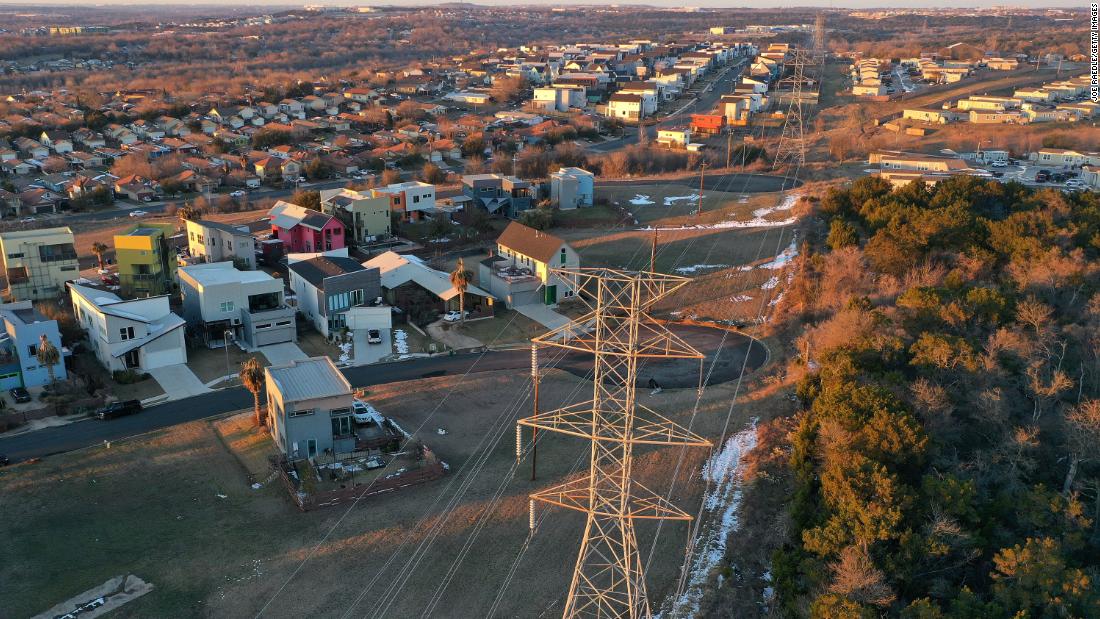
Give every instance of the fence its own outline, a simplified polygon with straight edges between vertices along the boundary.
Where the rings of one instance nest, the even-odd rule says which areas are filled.
[[[0,414],[0,430],[17,427],[30,421],[60,415],[70,415],[83,412],[90,413],[100,406],[103,400],[98,397],[77,400],[61,405],[49,404],[37,409],[25,411],[15,411]]]

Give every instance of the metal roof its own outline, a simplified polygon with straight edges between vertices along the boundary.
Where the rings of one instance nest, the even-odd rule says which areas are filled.
[[[309,359],[293,361],[286,365],[266,367],[265,371],[281,394],[283,401],[298,401],[345,395],[350,395],[352,390],[351,385],[328,357],[314,357]]]

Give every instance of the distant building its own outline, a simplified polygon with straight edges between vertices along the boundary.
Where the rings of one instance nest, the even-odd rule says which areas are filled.
[[[269,211],[272,238],[283,241],[285,253],[302,253],[319,252],[342,248],[346,246],[344,225],[333,216],[280,200]]]
[[[325,453],[344,453],[353,451],[355,446],[354,423],[352,416],[353,392],[349,382],[328,357],[317,357],[265,368],[265,380],[268,420],[272,436],[280,454],[291,461],[316,457]]]
[[[550,174],[550,183],[551,203],[554,207],[564,210],[593,206],[594,201],[594,176],[591,172],[575,167],[564,167]]]
[[[64,293],[64,283],[79,276],[79,269],[72,230],[65,227],[0,233],[0,253],[3,257],[4,272],[7,282],[5,298],[10,301],[55,299]]]
[[[256,268],[255,242],[247,227],[204,220],[187,220],[186,225],[189,255],[209,263],[231,261],[237,265],[251,270]]]
[[[877,164],[884,170],[903,170],[952,173],[964,172],[970,169],[969,165],[962,159],[954,157],[940,157],[922,154],[889,151],[872,153],[869,158],[869,164]]]
[[[194,332],[207,346],[214,348],[226,345],[227,332],[231,341],[239,341],[251,348],[296,340],[295,310],[285,304],[283,280],[255,270],[237,270],[232,262],[217,262],[183,267],[179,271],[183,305],[183,315]]]
[[[472,200],[474,205],[485,210],[491,215],[502,215],[509,218],[516,218],[520,212],[532,208],[534,189],[530,182],[522,180],[514,176],[507,176],[496,174],[463,175],[463,194]]]
[[[142,223],[134,226],[124,233],[114,236],[119,281],[123,296],[139,297],[171,294],[176,288],[177,257],[174,249],[169,246],[168,238],[175,230],[175,225],[171,223]]]
[[[417,221],[421,220],[436,207],[436,191],[434,185],[418,181],[409,181],[372,189],[373,196],[388,196],[390,200],[390,210],[399,216],[402,221]]]
[[[6,390],[18,387],[30,388],[48,384],[50,379],[49,368],[38,361],[37,352],[43,335],[63,355],[53,368],[55,380],[65,380],[67,375],[64,359],[64,352],[57,322],[47,318],[34,308],[31,301],[21,301],[16,303],[0,304],[0,318],[3,322],[3,331],[0,335],[0,389]]]

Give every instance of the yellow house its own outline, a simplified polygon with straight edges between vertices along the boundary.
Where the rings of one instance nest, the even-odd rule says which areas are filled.
[[[55,299],[65,291],[64,282],[80,277],[73,233],[68,227],[53,228],[0,233],[0,257],[3,261],[3,270],[8,285],[4,297],[9,301]]]
[[[177,288],[177,261],[175,251],[169,246],[168,237],[175,232],[175,225],[171,223],[139,223],[128,231],[114,237],[120,284],[123,296],[144,297],[170,294]]]

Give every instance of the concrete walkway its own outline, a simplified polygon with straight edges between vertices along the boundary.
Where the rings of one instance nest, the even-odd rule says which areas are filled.
[[[528,318],[545,326],[547,329],[554,330],[569,324],[571,322],[569,318],[555,311],[550,307],[543,304],[537,304],[517,305],[513,309]],[[591,328],[591,325],[587,325],[587,328],[575,330],[570,336],[577,336]]]
[[[194,373],[191,369],[184,364],[176,364],[148,370],[149,372],[165,392],[169,400],[176,400],[204,394],[210,391]]]
[[[353,339],[353,364],[357,366],[379,362],[384,358],[392,354],[393,348],[390,329],[382,329],[378,331],[382,342],[378,344],[368,344],[368,329],[356,329],[352,331]]]
[[[275,366],[288,364],[292,361],[303,360],[307,359],[308,355],[295,343],[291,342],[286,342],[259,347],[255,349],[266,357],[271,365]]]

